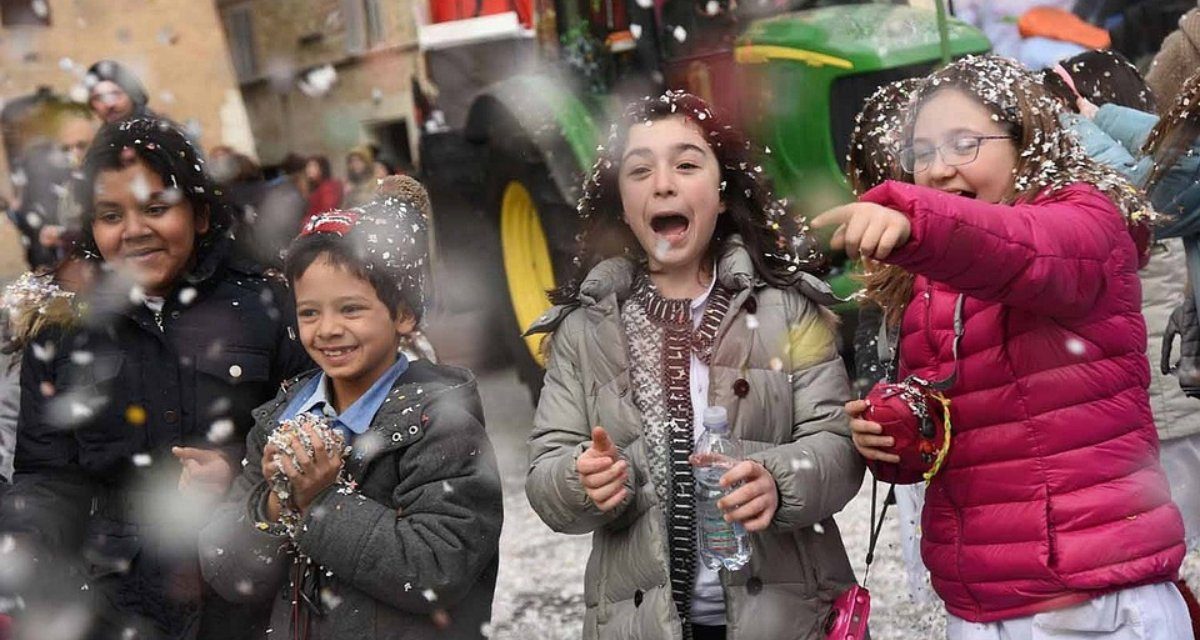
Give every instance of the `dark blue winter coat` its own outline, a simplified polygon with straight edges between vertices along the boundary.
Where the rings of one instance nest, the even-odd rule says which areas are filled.
[[[175,489],[182,468],[170,452],[173,446],[220,448],[237,473],[243,459],[245,438],[253,424],[251,409],[274,396],[282,381],[312,366],[296,337],[290,293],[258,267],[230,258],[231,241],[226,237],[208,246],[158,314],[131,300],[129,291],[106,278],[88,298],[88,311],[78,327],[49,329],[34,339],[23,353],[20,412],[13,483],[0,501],[0,533],[17,533],[23,548],[36,554],[41,567],[28,586],[28,599],[45,598],[51,606],[61,606],[63,597],[82,598],[99,617],[95,637],[118,637],[128,627],[144,631],[138,638],[242,638],[251,631],[249,613],[205,594],[196,559],[196,530],[178,530],[182,520],[175,508],[193,501]]]

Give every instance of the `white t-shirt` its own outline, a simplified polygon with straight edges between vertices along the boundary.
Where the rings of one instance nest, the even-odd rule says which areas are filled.
[[[693,591],[691,606],[691,623],[709,626],[726,626],[724,595],[718,571],[710,569],[702,563],[697,552],[696,559],[696,579]],[[694,351],[691,355],[690,372],[690,381],[693,416],[694,444],[699,438],[703,429],[703,414],[708,405],[709,375],[709,366],[697,357]],[[698,327],[715,282],[715,275],[706,292],[692,301],[691,310],[694,328]]]

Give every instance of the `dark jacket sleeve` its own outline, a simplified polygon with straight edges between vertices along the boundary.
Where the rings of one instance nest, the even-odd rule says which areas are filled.
[[[497,554],[502,521],[502,494],[494,453],[480,420],[444,395],[427,404],[424,414],[428,419],[419,438],[400,451],[380,454],[395,459],[375,462],[396,464],[399,483],[391,492],[394,509],[354,491],[332,488],[321,494],[309,508],[297,540],[299,550],[330,571],[339,580],[353,586],[379,601],[406,612],[425,614],[454,605],[464,598]]]
[[[271,374],[272,384],[277,387],[285,381],[315,368],[314,364],[299,339],[295,305],[292,292],[281,283],[273,283],[271,287],[275,308],[280,313],[276,325],[276,349]]]
[[[885,320],[883,310],[880,306],[864,300],[859,306],[857,323],[855,327],[854,344],[855,374],[856,378],[854,385],[857,395],[864,395],[877,383],[888,375],[887,367],[889,363],[880,359],[879,330]]]
[[[295,309],[292,292],[281,282],[268,275],[261,296],[265,314],[274,321],[263,324],[274,332],[270,340],[262,340],[272,348],[268,385],[271,390],[278,390],[285,381],[312,370],[315,366],[298,338]],[[239,438],[232,438],[218,447],[235,470],[240,468],[243,457],[252,461],[250,450],[243,448],[243,441]]]
[[[910,184],[889,181],[865,194],[862,199],[903,212],[912,224],[910,239],[885,260],[981,300],[996,302],[1050,316],[1071,317],[1089,313],[1111,282],[1111,271],[1123,268],[1137,270],[1138,251],[1124,219],[1109,198],[1090,185],[1074,184],[1032,203],[1012,205],[992,204]]]
[[[224,598],[232,602],[253,602],[267,600],[282,587],[289,564],[287,559],[290,543],[287,537],[269,532],[265,526],[265,502],[269,488],[261,472],[262,454],[268,434],[265,426],[273,423],[260,418],[248,436],[246,443],[246,464],[230,489],[225,501],[218,507],[208,524],[200,531],[199,546],[202,573],[206,581]]]
[[[52,425],[47,416],[49,403],[60,397],[67,403],[73,390],[57,374],[68,356],[56,347],[62,342],[60,330],[54,329],[42,333],[27,346],[23,354],[20,376],[21,392],[13,482],[0,500],[0,531],[21,534],[51,549],[77,549],[82,542],[84,527],[95,484],[79,466],[76,440],[72,431]],[[51,358],[49,348],[58,351]]]

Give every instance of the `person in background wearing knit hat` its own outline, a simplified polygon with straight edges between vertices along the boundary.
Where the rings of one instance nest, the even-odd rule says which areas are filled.
[[[147,108],[149,97],[144,86],[134,73],[124,66],[112,60],[102,60],[90,66],[85,77],[85,84],[89,92],[89,105],[94,112],[104,123],[109,124],[138,117],[154,116]]]
[[[248,439],[247,461],[227,501],[201,533],[202,574],[219,593],[239,601],[273,602],[272,628],[279,637],[319,639],[380,639],[483,638],[490,615],[498,567],[498,545],[502,520],[502,495],[496,460],[484,428],[484,417],[475,379],[469,371],[410,359],[402,353],[403,336],[420,324],[425,305],[428,270],[427,220],[415,194],[419,189],[389,191],[360,208],[317,214],[289,248],[284,271],[296,297],[300,340],[321,369],[288,383],[276,398],[254,412],[258,422]]]
[[[1178,29],[1170,34],[1163,42],[1160,51],[1154,58],[1145,80],[1153,92],[1158,104],[1166,108],[1173,103],[1175,98],[1185,81],[1200,68],[1200,2],[1197,8],[1190,10],[1180,18]]]
[[[376,179],[374,173],[374,155],[368,146],[361,146],[353,149],[346,155],[347,186],[346,191],[342,204],[342,208],[351,208],[364,205],[372,200],[375,196]]]

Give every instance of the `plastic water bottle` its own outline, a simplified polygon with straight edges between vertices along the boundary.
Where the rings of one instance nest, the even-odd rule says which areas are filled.
[[[694,451],[706,464],[694,466],[697,548],[702,562],[713,571],[724,568],[730,571],[738,570],[748,562],[751,554],[748,536],[741,523],[728,523],[716,502],[736,487],[722,488],[719,483],[721,477],[743,458],[742,448],[739,442],[731,438],[726,410],[721,406],[706,408],[703,415],[703,430]]]

